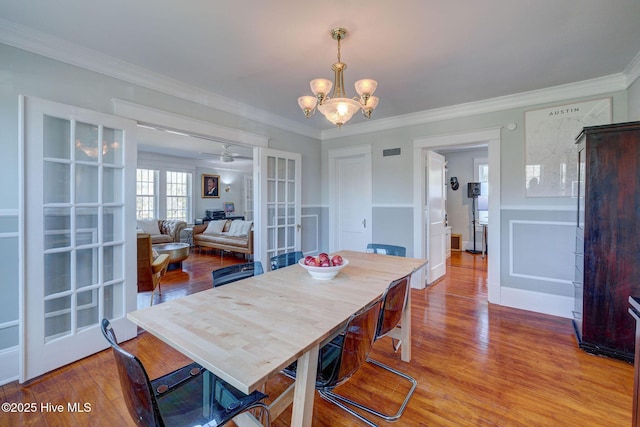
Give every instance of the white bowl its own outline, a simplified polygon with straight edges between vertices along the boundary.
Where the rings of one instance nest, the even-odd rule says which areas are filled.
[[[304,258],[299,260],[298,264],[308,272],[311,276],[313,278],[317,280],[330,280],[334,278],[341,270],[349,264],[348,260],[343,258],[343,264],[339,266],[324,267],[316,266],[309,266],[304,264]]]

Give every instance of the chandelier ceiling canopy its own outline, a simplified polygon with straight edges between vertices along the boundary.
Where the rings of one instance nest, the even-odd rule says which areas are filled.
[[[359,97],[348,98],[344,88],[344,78],[343,73],[347,65],[341,61],[341,40],[346,37],[347,30],[343,28],[336,28],[331,31],[332,38],[337,41],[337,62],[331,66],[334,73],[334,83],[327,79],[315,79],[310,82],[310,87],[314,96],[302,96],[298,98],[298,103],[307,118],[311,117],[317,109],[331,122],[339,127],[351,119],[359,109],[366,118],[370,118],[373,111],[377,106],[379,99],[373,95],[377,87],[377,81],[370,79],[358,80],[354,85]],[[333,86],[333,93],[329,98],[328,94]]]

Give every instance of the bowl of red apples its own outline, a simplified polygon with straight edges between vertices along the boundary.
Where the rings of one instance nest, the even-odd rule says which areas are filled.
[[[339,255],[330,256],[326,253],[321,253],[316,257],[312,256],[308,256],[299,260],[299,265],[305,269],[314,279],[321,280],[332,280],[344,267],[348,265],[348,260]]]

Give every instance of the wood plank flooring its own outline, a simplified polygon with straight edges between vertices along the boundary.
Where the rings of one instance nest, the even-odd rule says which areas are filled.
[[[588,354],[578,348],[570,320],[492,305],[487,303],[486,258],[455,251],[449,261],[447,277],[429,288],[412,291],[413,359],[410,364],[402,362],[386,338],[376,343],[371,356],[412,375],[420,384],[402,417],[397,423],[378,422],[382,426],[625,426],[631,425],[633,366],[621,361]],[[0,402],[37,404],[35,413],[0,413],[0,426],[133,426],[122,398],[111,351],[104,351],[22,385],[15,382],[0,387]],[[202,253],[190,256],[183,264],[183,269],[168,272],[162,283],[163,295],[155,298],[154,304],[211,287],[210,271],[230,263],[243,262],[233,256]],[[365,366],[337,390],[384,410],[395,412],[407,387],[393,375],[370,366]],[[139,337],[123,344],[124,348],[140,357],[152,379],[188,363],[186,358],[147,333],[141,333]],[[313,426],[363,426],[360,421],[316,395]],[[289,384],[289,379],[278,377],[267,383],[267,393],[275,395]],[[90,412],[70,413],[68,403],[91,404]],[[271,424],[276,427],[289,426],[290,408]],[[47,403],[65,406],[62,413],[45,412],[40,406]],[[138,304],[145,307],[149,302],[149,294],[139,296]]]

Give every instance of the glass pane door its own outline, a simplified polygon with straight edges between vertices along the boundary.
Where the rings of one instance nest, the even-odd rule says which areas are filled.
[[[255,258],[267,266],[271,264],[267,261],[275,255],[300,250],[301,246],[301,173],[300,169],[301,159],[300,154],[284,152],[261,148],[256,148],[258,154],[254,154],[254,161],[259,164],[254,166],[254,171],[257,175],[254,181],[260,183],[257,192],[259,196],[254,199],[255,212],[260,212],[255,219],[256,235],[260,233],[259,240],[253,243],[256,251]]]
[[[128,269],[130,282],[135,280],[134,264],[126,261],[136,240],[127,237],[125,218],[135,215],[135,201],[128,200],[125,184],[132,178],[126,178],[125,149],[133,124],[129,121],[33,98],[27,98],[26,107],[25,136],[26,230],[30,231],[26,244],[26,272],[25,289],[27,313],[26,348],[26,379],[68,363],[106,347],[96,339],[87,341],[86,334],[95,335],[102,317],[124,321],[124,314],[136,304],[125,294]],[[128,176],[132,177],[136,170],[130,168]]]

